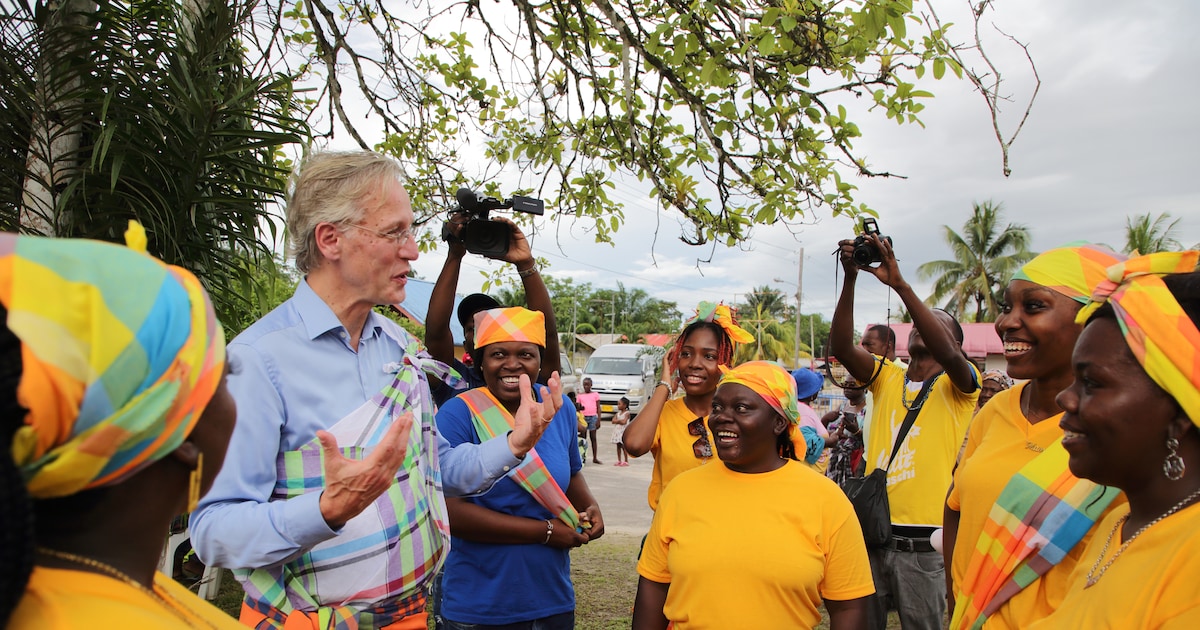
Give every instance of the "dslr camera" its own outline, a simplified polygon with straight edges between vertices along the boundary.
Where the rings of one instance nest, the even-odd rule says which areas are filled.
[[[511,230],[509,225],[488,219],[491,210],[502,209],[509,209],[539,216],[544,214],[544,202],[540,199],[521,196],[514,196],[506,200],[489,197],[467,188],[459,188],[456,193],[457,205],[451,209],[451,214],[462,213],[469,217],[459,236],[455,236],[452,231],[450,221],[444,222],[442,230],[442,239],[447,242],[461,242],[469,252],[492,258],[500,258],[509,250],[511,238]]]
[[[862,219],[862,235],[856,237],[853,243],[852,259],[858,267],[866,267],[882,261],[880,250],[865,237],[871,234],[875,235],[881,240],[886,240],[890,246],[893,242],[891,237],[882,235],[879,230],[876,219],[870,217]]]

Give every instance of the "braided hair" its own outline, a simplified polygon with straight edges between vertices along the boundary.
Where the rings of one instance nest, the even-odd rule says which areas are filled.
[[[672,369],[677,368],[680,353],[690,335],[698,330],[705,329],[711,330],[718,342],[717,364],[727,366],[731,364],[734,350],[734,344],[725,330],[718,323],[700,320],[687,325],[678,336],[667,355],[668,362]]]
[[[7,626],[9,618],[24,593],[33,565],[34,522],[31,501],[21,474],[11,456],[13,435],[23,423],[27,411],[18,402],[17,391],[23,369],[20,341],[7,325],[7,309],[0,305],[0,627]]]

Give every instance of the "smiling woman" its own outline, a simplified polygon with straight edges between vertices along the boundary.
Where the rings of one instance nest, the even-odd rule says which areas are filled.
[[[1068,580],[1088,539],[1090,526],[1115,501],[1117,493],[1071,475],[1060,443],[1062,411],[1054,398],[1071,383],[1071,352],[1082,328],[1074,319],[1110,267],[1125,257],[1096,245],[1077,245],[1048,250],[1028,262],[1010,280],[995,328],[1004,343],[1008,374],[1027,381],[996,394],[979,411],[971,425],[944,512],[944,552],[952,596],[951,628],[969,628],[986,620],[989,628],[1022,628],[1052,612],[1067,588]],[[1049,510],[1072,514],[1070,519],[1046,518]]]
[[[1114,510],[1096,526],[1096,532],[1071,577],[1070,589],[1055,612],[1033,628],[1096,627],[1149,628],[1192,628],[1200,626],[1200,599],[1195,586],[1200,580],[1200,506],[1200,363],[1196,362],[1200,346],[1200,274],[1193,272],[1200,252],[1143,255],[1113,266],[1094,294],[1094,302],[1080,313],[1088,321],[1072,355],[1075,382],[1057,397],[1065,412],[1061,422],[1072,473],[1125,491],[1129,503]]]
[[[836,483],[795,460],[794,437],[799,432],[795,382],[789,373],[771,362],[749,362],[727,371],[713,397],[708,423],[721,464],[704,466],[681,473],[663,493],[638,564],[639,580],[633,623],[634,630],[662,630],[670,624],[679,630],[698,627],[811,628],[819,624],[821,604],[828,610],[831,630],[864,627],[868,596],[875,592],[860,525],[849,502]]]
[[[546,339],[545,319],[543,313],[517,307],[485,310],[475,315],[473,358],[481,368],[486,386],[468,391],[447,402],[437,413],[438,428],[452,445],[477,443],[510,430],[522,405],[542,404],[547,426],[535,449],[528,452],[524,462],[487,492],[477,497],[446,500],[453,543],[444,570],[439,626],[449,629],[506,627],[563,630],[574,627],[575,596],[571,581],[569,551],[600,537],[605,532],[602,515],[581,473],[582,463],[576,443],[575,405],[565,404],[558,374],[553,373],[547,387],[531,387],[539,372]]]

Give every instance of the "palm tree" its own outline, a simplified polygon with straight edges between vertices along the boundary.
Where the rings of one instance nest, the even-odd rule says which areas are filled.
[[[746,303],[741,308],[747,313],[758,313],[758,306],[762,305],[762,314],[777,319],[782,319],[788,316],[791,309],[784,294],[780,291],[767,285],[763,285],[755,288],[748,294]]]
[[[742,316],[739,323],[754,335],[755,341],[740,345],[736,348],[733,363],[738,364],[748,361],[761,360],[791,362],[794,349],[794,329],[771,317],[762,304],[757,304],[753,317]],[[801,343],[799,347],[804,354],[812,352],[807,344]]]
[[[917,267],[918,276],[924,280],[936,278],[932,293],[926,302],[933,305],[946,299],[944,308],[960,319],[968,308],[974,306],[974,322],[993,321],[998,313],[998,297],[1009,277],[1034,255],[1028,248],[1031,238],[1028,226],[1010,223],[1001,227],[1002,205],[989,202],[973,204],[973,215],[964,223],[962,235],[943,225],[944,237],[956,259],[932,261]]]
[[[1136,253],[1147,254],[1165,251],[1175,251],[1181,249],[1182,245],[1175,237],[1176,228],[1181,219],[1168,222],[1172,216],[1165,212],[1152,219],[1149,213],[1127,218],[1126,223],[1124,252],[1131,255]]]
[[[0,31],[0,229],[54,236],[120,241],[131,218],[145,225],[151,254],[195,272],[209,289],[221,320],[233,322],[261,307],[254,294],[263,290],[254,269],[270,264],[277,226],[276,204],[283,199],[290,167],[280,149],[307,140],[309,127],[296,113],[300,105],[290,77],[275,74],[265,63],[248,55],[244,43],[252,38],[254,0],[178,2],[171,0],[96,3],[75,0],[58,3],[8,3]]]

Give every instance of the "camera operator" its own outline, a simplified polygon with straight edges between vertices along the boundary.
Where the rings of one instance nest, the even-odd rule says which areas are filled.
[[[454,300],[462,262],[467,250],[459,238],[463,228],[471,217],[468,213],[456,212],[450,215],[447,231],[455,238],[448,239],[449,250],[445,263],[432,292],[426,320],[425,346],[432,357],[453,367],[463,376],[464,382],[458,391],[445,386],[436,388],[433,392],[435,401],[439,406],[462,391],[483,385],[483,379],[476,366],[466,367],[454,354],[454,342],[449,322],[454,309]],[[496,259],[513,264],[522,282],[528,309],[543,312],[545,317],[546,343],[538,381],[545,383],[553,372],[560,370],[559,342],[550,295],[540,275],[528,241],[518,226],[508,218],[498,217],[491,220],[508,225],[511,230],[510,244],[503,256]],[[474,294],[464,299],[457,315],[464,330],[464,348],[468,353],[473,349],[475,313],[500,305],[484,294]]]
[[[831,325],[830,338],[833,354],[859,382],[870,382],[868,388],[874,399],[870,434],[865,445],[866,473],[887,467],[894,439],[910,410],[918,415],[886,473],[892,533],[890,543],[868,550],[877,592],[868,611],[868,627],[872,630],[883,630],[886,622],[886,598],[893,598],[904,629],[940,630],[946,609],[946,588],[942,555],[933,549],[929,535],[942,525],[942,505],[951,482],[952,468],[974,409],[978,394],[979,372],[962,352],[963,328],[948,313],[925,306],[902,276],[889,238],[881,236],[876,227],[854,241],[844,240],[839,243],[840,259],[846,275]],[[908,341],[910,360],[907,370],[853,343],[855,286],[861,268],[894,290],[911,314],[914,325]]]

